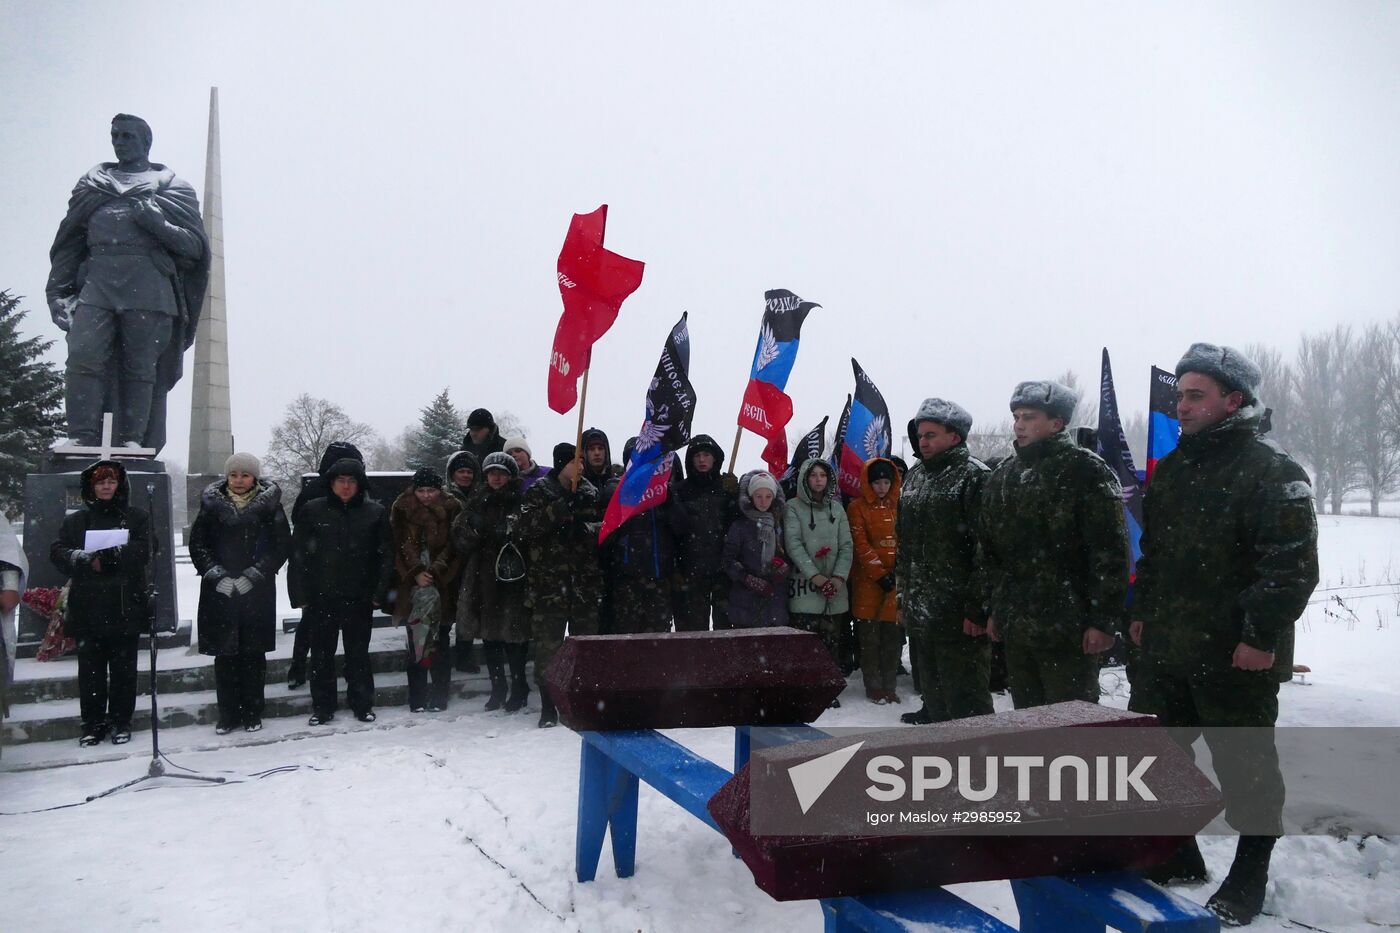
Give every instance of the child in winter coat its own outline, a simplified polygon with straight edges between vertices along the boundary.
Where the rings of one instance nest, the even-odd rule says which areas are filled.
[[[880,458],[867,462],[862,470],[860,495],[849,504],[847,510],[855,556],[851,581],[852,611],[860,644],[860,659],[867,698],[876,704],[897,703],[896,676],[903,643],[902,627],[896,622],[896,594],[895,590],[896,518],[901,481],[892,460]]]
[[[730,525],[726,533],[720,564],[731,581],[731,589],[728,598],[728,618],[734,628],[746,628],[788,625],[786,580],[791,568],[784,549],[784,525],[785,503],[777,481],[771,474],[763,471],[752,471],[739,480],[739,516]]]
[[[796,570],[788,581],[788,607],[792,625],[821,635],[838,666],[849,672],[849,598],[847,584],[854,558],[854,551],[848,518],[840,504],[832,468],[825,460],[811,458],[799,469],[796,500],[788,503],[784,533],[787,552]]]

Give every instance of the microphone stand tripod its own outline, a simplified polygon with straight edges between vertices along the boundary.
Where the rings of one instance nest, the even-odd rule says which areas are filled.
[[[86,798],[90,802],[157,778],[174,778],[216,784],[226,783],[226,778],[192,773],[183,773],[168,771],[159,748],[159,723],[157,703],[157,657],[156,602],[159,590],[152,584],[148,589],[148,598],[150,626],[150,682],[152,758],[146,774]],[[147,501],[154,519],[155,482],[149,478],[146,482]],[[151,551],[153,557],[157,548],[153,547]]]

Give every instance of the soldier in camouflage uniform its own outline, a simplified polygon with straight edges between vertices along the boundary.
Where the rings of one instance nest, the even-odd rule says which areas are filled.
[[[1277,718],[1279,681],[1291,679],[1292,631],[1319,579],[1316,523],[1311,488],[1304,470],[1276,444],[1258,437],[1262,412],[1254,396],[1260,377],[1259,368],[1235,349],[1194,343],[1176,367],[1178,410],[1182,433],[1179,446],[1158,463],[1146,493],[1131,636],[1143,649],[1139,677],[1133,686],[1132,709],[1155,714],[1164,725],[1182,730],[1178,737],[1189,745],[1205,727],[1245,727],[1204,733],[1226,801],[1226,820],[1242,834],[1229,875],[1208,904],[1229,925],[1247,924],[1262,910],[1272,846],[1281,831],[1285,790],[1271,731]],[[1205,867],[1194,839],[1153,876],[1160,880],[1205,881]]]
[[[994,712],[989,686],[990,644],[985,632],[986,614],[976,568],[976,533],[979,498],[990,469],[970,455],[966,442],[973,417],[956,403],[933,397],[925,400],[907,427],[913,449],[919,451],[919,460],[906,475],[899,505],[896,566],[898,614],[910,633],[911,659],[919,673],[924,708],[900,718],[913,724],[945,721]]]
[[[678,475],[673,471],[667,501],[625,520],[602,544],[601,558],[605,573],[610,613],[603,621],[602,634],[670,633],[672,622],[672,584],[675,573],[677,541],[688,529],[687,514],[675,501]],[[624,469],[630,462],[637,440],[634,436],[624,444]]]
[[[1129,572],[1129,551],[1120,484],[1099,456],[1077,445],[1065,430],[1078,398],[1064,385],[1041,381],[1019,383],[1010,402],[1016,434],[1016,450],[991,473],[982,496],[979,526],[979,560],[986,582],[990,636],[1005,640],[1009,687],[1016,709],[1074,700],[1098,702],[1098,654],[1111,647],[1122,622]]]
[[[582,475],[582,462],[575,459],[574,444],[558,444],[553,451],[553,469],[524,493],[516,533],[527,546],[529,571],[526,602],[531,610],[531,640],[534,646],[536,683],[541,686],[541,728],[558,724],[557,710],[543,685],[543,675],[567,634],[593,635],[599,632],[599,607],[603,598],[603,581],[598,559],[598,539],[605,503],[598,489]]]

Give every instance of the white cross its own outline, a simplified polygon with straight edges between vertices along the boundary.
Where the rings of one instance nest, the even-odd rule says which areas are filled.
[[[102,440],[99,447],[88,447],[72,445],[64,445],[53,448],[54,453],[79,457],[94,456],[106,460],[118,457],[137,458],[154,458],[159,452],[154,449],[124,446],[113,446],[113,414],[107,411],[103,416]]]

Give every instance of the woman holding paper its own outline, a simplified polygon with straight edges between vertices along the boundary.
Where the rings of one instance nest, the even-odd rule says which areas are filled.
[[[147,566],[150,555],[149,517],[145,511],[129,505],[129,486],[124,466],[114,460],[102,460],[81,472],[81,493],[85,507],[67,516],[51,549],[51,561],[71,579],[65,628],[78,644],[80,707],[83,729],[80,745],[93,746],[109,734],[114,744],[128,743],[137,690],[137,657],[139,636],[150,629],[150,606],[147,583]]]

